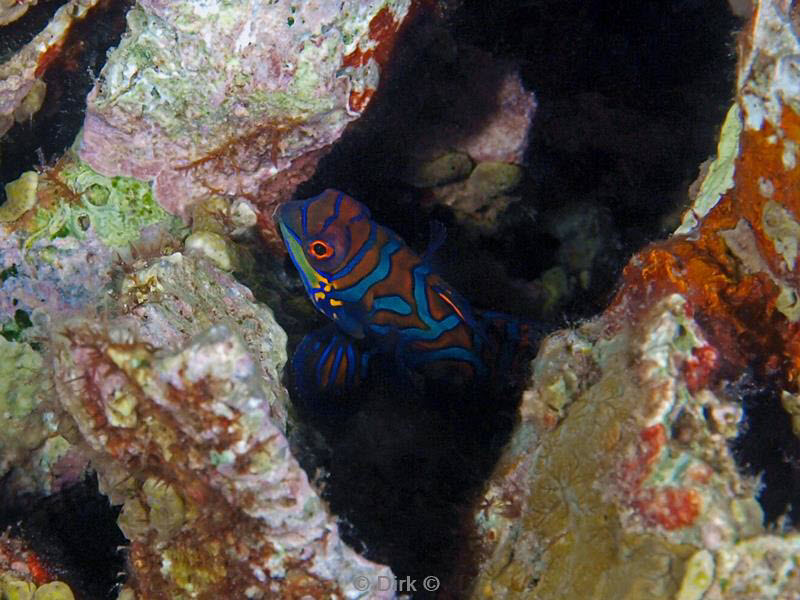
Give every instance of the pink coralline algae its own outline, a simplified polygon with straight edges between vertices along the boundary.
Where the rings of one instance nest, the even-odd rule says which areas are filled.
[[[113,52],[89,98],[80,154],[95,170],[108,175],[124,174],[152,182],[156,200],[171,213],[190,217],[190,206],[212,193],[232,198],[245,197],[263,208],[268,221],[274,203],[288,198],[297,184],[310,176],[323,151],[339,137],[347,124],[360,116],[380,79],[380,59],[386,55],[411,6],[411,0],[291,2],[287,1],[230,3],[219,0],[202,3],[143,0],[128,13],[129,29],[118,48]]]

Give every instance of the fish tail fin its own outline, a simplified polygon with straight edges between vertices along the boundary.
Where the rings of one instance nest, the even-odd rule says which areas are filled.
[[[553,326],[544,322],[491,311],[479,312],[476,317],[486,343],[481,348],[487,364],[491,364],[492,377],[498,381],[503,380],[515,382],[525,373],[527,364],[535,357],[542,338],[549,332],[553,330]]]

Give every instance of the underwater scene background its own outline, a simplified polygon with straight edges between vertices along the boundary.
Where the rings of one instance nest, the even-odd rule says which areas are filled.
[[[800,363],[798,151],[800,140],[800,11],[789,1],[368,0],[0,0],[0,591],[2,598],[604,598],[725,599],[800,598],[798,517],[800,485]]]

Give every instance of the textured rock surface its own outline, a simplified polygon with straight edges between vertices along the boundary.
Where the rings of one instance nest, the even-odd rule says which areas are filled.
[[[0,0],[0,26],[10,23],[21,17],[27,12],[28,8],[37,4],[38,0]]]
[[[524,164],[528,142],[529,132],[537,104],[533,92],[525,88],[517,72],[509,69],[498,84],[496,92],[498,101],[496,109],[479,130],[462,141],[458,147],[478,162],[499,162],[517,164]]]
[[[153,182],[157,201],[173,214],[189,215],[189,207],[212,192],[231,197],[246,197],[268,207],[277,200],[289,198],[296,184],[311,175],[322,150],[338,138],[346,125],[361,114],[377,85],[381,68],[397,31],[409,11],[411,0],[293,3],[288,1],[231,3],[216,0],[204,3],[143,0],[128,14],[129,31],[111,56],[89,98],[80,156],[96,169],[106,175],[126,175]]]
[[[38,309],[49,315],[79,310],[97,303],[110,282],[110,272],[115,253],[128,254],[130,244],[140,240],[141,232],[151,229],[180,234],[180,225],[153,201],[150,186],[129,178],[109,178],[98,174],[69,154],[53,167],[36,176],[32,204],[26,200],[20,210],[12,210],[14,219],[2,224],[0,246],[0,322],[12,318],[16,311],[22,310],[31,315]],[[8,200],[13,204],[16,200],[13,193]]]
[[[55,406],[46,402],[50,385],[47,380],[48,372],[42,356],[27,343],[13,342],[0,337],[0,419],[2,423],[0,430],[0,474],[4,479],[4,493],[8,496],[24,491],[33,491],[48,494],[58,491],[63,485],[76,481],[82,473],[86,462],[67,440],[58,433]]]
[[[755,499],[756,484],[738,474],[726,442],[736,435],[742,412],[738,405],[705,389],[697,389],[688,373],[703,371],[697,360],[714,353],[687,312],[687,303],[679,294],[667,297],[631,326],[600,317],[576,330],[558,333],[547,340],[534,363],[533,386],[525,393],[520,411],[522,419],[486,493],[477,516],[478,532],[490,554],[473,593],[477,597],[513,597],[517,594],[535,594],[537,598],[572,597],[625,598],[644,597],[671,598],[680,587],[685,561],[697,547],[718,550],[761,531],[761,511]]]
[[[0,474],[7,475],[5,491],[12,496],[25,492],[51,493],[80,478],[86,466],[86,459],[58,432],[57,405],[53,402],[50,366],[45,356],[51,324],[69,315],[104,305],[111,285],[115,252],[126,253],[128,243],[139,238],[140,228],[160,224],[166,232],[175,222],[152,199],[149,187],[129,179],[102,177],[73,158],[65,157],[54,167],[40,174],[30,173],[22,176],[32,181],[22,192],[25,201],[18,203],[13,191],[3,209],[17,204],[0,226],[0,335],[0,351],[3,374],[0,386],[0,411],[2,418]]]
[[[67,325],[54,348],[59,397],[92,451],[104,488],[114,502],[124,502],[119,524],[130,541],[132,586],[142,597],[203,597],[319,597],[334,594],[349,597],[360,595],[353,582],[369,581],[376,587],[379,576],[390,577],[389,569],[362,559],[340,540],[337,526],[291,454],[284,434],[274,423],[268,398],[284,392],[277,381],[267,382],[239,339],[226,326],[215,326],[174,352],[159,352],[136,336],[132,327],[123,321],[103,326],[75,320]]]
[[[519,200],[519,196],[511,195],[523,177],[523,169],[518,165],[501,162],[480,162],[470,171],[464,180],[434,188],[431,192],[435,201],[451,208],[459,222],[487,234],[496,232],[498,219],[511,204]]]
[[[793,69],[798,51],[796,17],[784,1],[762,0],[757,5],[740,47],[737,99],[722,130],[717,159],[709,168],[677,235],[638,253],[626,267],[620,291],[606,313],[580,327],[547,339],[534,363],[533,379],[520,408],[520,421],[474,515],[480,547],[479,573],[472,587],[472,597],[725,598],[796,598],[800,593],[796,566],[800,558],[796,535],[764,534],[757,479],[738,472],[729,443],[745,431],[742,380],[791,412],[800,374],[797,244],[799,226],[797,145],[800,140],[800,99]]]
[[[276,322],[270,309],[255,302],[249,290],[202,259],[196,259],[177,253],[148,264],[140,264],[139,268],[124,276],[119,285],[118,308],[126,313],[124,320],[134,327],[143,342],[162,349],[175,349],[185,344],[188,339],[201,333],[214,325],[223,324],[243,340],[250,355],[256,359],[256,368],[259,375],[271,385],[265,394],[271,410],[270,418],[275,425],[284,431],[288,409],[288,395],[280,384],[281,371],[286,360],[286,335]]]
[[[515,65],[498,60],[484,52],[441,35],[427,47],[421,42],[423,54],[435,66],[430,66],[421,58],[417,58],[421,71],[419,89],[404,110],[389,119],[402,123],[407,131],[399,132],[394,151],[408,163],[402,175],[405,182],[418,188],[430,188],[425,202],[445,205],[450,208],[461,225],[485,235],[497,234],[497,222],[510,205],[521,198],[513,194],[523,178],[530,133],[537,105],[534,93],[525,88]],[[430,108],[430,104],[446,106],[446,114],[438,114]],[[475,93],[464,94],[467,88]],[[431,75],[438,72],[439,79]]]
[[[528,146],[530,129],[538,105],[534,93],[524,86],[516,66],[469,45],[457,43],[441,32],[428,47],[423,46],[424,57],[433,62],[430,72],[424,72],[425,63],[419,74],[420,88],[403,118],[415,126],[412,137],[402,140],[406,145],[399,150],[423,160],[434,160],[446,153],[456,151],[467,154],[476,162],[523,164]],[[446,106],[447,115],[438,115],[436,120],[425,114],[432,99]],[[424,114],[411,114],[413,109],[418,110]]]

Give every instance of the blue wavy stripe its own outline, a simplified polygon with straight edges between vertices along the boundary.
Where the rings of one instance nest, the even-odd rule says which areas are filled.
[[[369,289],[370,287],[383,280],[389,275],[391,267],[391,257],[401,246],[399,242],[394,238],[390,238],[380,251],[380,258],[377,265],[370,273],[366,275],[356,284],[348,288],[337,289],[333,295],[336,299],[346,302],[356,302],[360,300]]]

